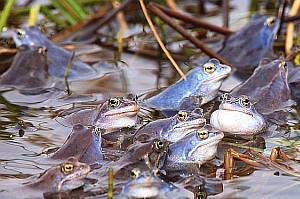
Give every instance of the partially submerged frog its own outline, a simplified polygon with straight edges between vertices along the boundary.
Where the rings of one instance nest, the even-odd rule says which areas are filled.
[[[84,163],[79,162],[76,158],[72,157],[66,161],[59,165],[53,167],[49,169],[44,173],[37,179],[27,184],[26,184],[24,188],[28,188],[36,190],[40,190],[44,192],[55,192],[62,191],[70,189],[73,189],[83,185],[82,183],[80,184],[74,182],[77,180],[79,180],[84,178],[90,171],[90,166]]]
[[[185,136],[185,137],[178,141],[169,145],[169,147],[166,158],[164,162],[163,169],[167,171],[174,171],[185,170],[189,164],[196,164],[199,166],[209,160],[213,159],[216,155],[218,143],[219,143],[225,135],[221,132],[217,131],[213,129],[209,126],[204,127]]]
[[[186,76],[186,80],[181,79],[167,88],[157,95],[145,100],[146,105],[162,110],[166,109],[169,110],[178,110],[182,101],[188,97],[193,96],[202,96],[202,105],[210,101],[216,97],[223,80],[229,75],[231,71],[231,67],[226,65],[221,64],[217,59],[210,59],[208,62],[199,67],[197,67],[188,72]]]
[[[140,169],[136,168],[131,171],[131,173],[130,178],[124,187],[120,195],[121,198],[126,198],[130,199],[135,198],[135,199],[142,198],[193,198],[193,193],[183,189],[181,189],[177,187],[171,183],[168,183],[160,179],[157,175],[157,173],[155,169],[153,172],[149,171],[141,171]]]
[[[259,62],[270,50],[272,46],[273,40],[278,31],[279,25],[279,20],[274,17],[269,17],[260,15],[256,15],[252,17],[250,22],[241,29],[232,35],[225,41],[224,48],[218,53],[223,57],[229,61],[233,66],[241,72],[251,72],[258,66]]]
[[[216,49],[219,55],[226,59],[229,63],[241,73],[250,73],[258,66],[261,59],[266,56],[272,51],[271,47],[272,47],[274,37],[276,36],[279,25],[279,20],[274,17],[270,17],[259,15],[254,15],[250,21],[242,28],[233,34],[230,35],[223,43],[223,48]],[[196,64],[201,64],[206,62],[209,58],[206,56],[202,56],[192,61]]]
[[[210,123],[214,128],[223,132],[232,134],[237,135],[254,135],[260,133],[264,131],[266,127],[266,122],[264,118],[261,114],[256,111],[253,105],[247,96],[243,95],[236,98],[232,97],[227,93],[222,95],[222,102],[219,107],[219,109],[213,112],[210,119]]]
[[[57,160],[64,160],[72,156],[77,158],[81,162],[90,164],[99,163],[103,160],[103,157],[101,145],[101,129],[92,127],[90,128],[85,127],[80,124],[76,124],[73,128],[72,132],[67,139],[60,149],[53,154],[50,158],[50,159]]]
[[[35,46],[21,45],[18,49],[17,54],[16,54],[10,67],[0,78],[0,85],[7,87],[12,87],[23,90],[40,90],[49,85],[51,79],[48,73],[47,58],[47,48],[39,46]]]
[[[81,110],[70,115],[66,118],[69,123],[73,125],[77,124],[81,124],[85,126],[93,125],[101,129],[105,130],[105,133],[111,132],[115,130],[119,130],[120,128],[129,127],[136,125],[137,119],[137,115],[139,111],[139,106],[135,97],[131,94],[123,97],[117,97],[111,98],[106,101],[102,104],[99,105],[94,109]]]
[[[182,138],[186,135],[195,130],[199,129],[205,125],[206,119],[204,118],[202,109],[199,108],[192,111],[188,111],[182,110],[178,112],[175,116],[169,118],[161,119],[151,122],[137,130],[135,137],[136,140],[143,141],[153,139],[155,138],[164,139],[171,142],[175,142]]]
[[[265,64],[260,65],[248,79],[242,84],[233,90],[230,94],[235,97],[239,96],[244,95],[248,96],[250,100],[253,104],[256,110],[264,116],[266,120],[276,124],[282,124],[286,122],[287,110],[295,103],[291,98],[290,90],[287,79],[288,70],[287,69],[287,64],[284,60],[278,59]]]
[[[17,46],[23,45],[38,46],[45,46],[48,50],[48,55],[47,59],[48,63],[48,70],[50,75],[61,78],[64,78],[65,71],[69,61],[71,61],[72,53],[56,45],[40,32],[38,28],[34,27],[30,27],[23,29],[13,33],[13,38]],[[85,80],[95,78],[97,74],[93,68],[86,64],[75,58],[73,59],[72,65],[69,71],[68,76],[68,80]]]

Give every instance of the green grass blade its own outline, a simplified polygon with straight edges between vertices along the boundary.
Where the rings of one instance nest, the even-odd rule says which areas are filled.
[[[58,9],[59,9],[61,13],[68,22],[72,25],[76,24],[77,22],[77,20],[71,15],[67,12],[59,2],[58,0],[53,0],[51,1],[53,6]]]
[[[30,10],[29,15],[28,25],[31,26],[35,26],[37,21],[37,16],[39,15],[40,11],[40,6],[41,8],[40,4],[36,4],[32,6],[31,6]]]
[[[2,31],[3,27],[5,27],[7,23],[7,20],[10,14],[10,13],[15,1],[13,0],[7,0],[3,10],[1,13],[0,20],[0,32]]]
[[[88,16],[84,10],[76,1],[72,0],[66,0],[66,1],[80,17],[82,19],[86,18]]]
[[[67,26],[66,22],[55,15],[54,15],[48,7],[44,6],[42,6],[40,11],[50,20],[55,23],[58,27],[63,28]]]

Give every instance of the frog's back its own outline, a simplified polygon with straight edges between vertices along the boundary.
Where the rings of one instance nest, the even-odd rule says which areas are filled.
[[[273,18],[269,18],[265,16],[259,15],[255,15],[247,25],[246,25],[240,30],[229,37],[226,41],[223,49],[221,50],[220,55],[226,59],[237,69],[242,72],[249,72],[254,70],[258,66],[259,62],[268,52],[272,46],[273,38],[277,32],[279,25],[278,19]]]
[[[46,46],[48,50],[48,57],[49,71],[50,75],[57,76],[55,77],[63,78],[65,73],[66,68],[72,56],[72,53],[58,46],[52,42],[47,38],[35,27],[25,28],[25,35],[18,42],[22,44],[42,46]],[[93,77],[97,75],[96,71],[91,67],[75,58],[72,63],[71,69],[69,71],[68,76],[69,80],[73,80],[88,79]]]

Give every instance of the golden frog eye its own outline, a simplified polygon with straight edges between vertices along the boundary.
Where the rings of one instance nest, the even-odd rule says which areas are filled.
[[[205,129],[201,129],[203,130],[199,130],[197,133],[197,137],[202,140],[204,140],[208,138],[209,136],[208,131]]]
[[[164,145],[164,144],[161,140],[158,140],[154,141],[154,149],[159,150],[163,149]]]
[[[276,18],[274,17],[269,17],[268,19],[267,17],[266,23],[268,27],[273,27],[275,24]]]
[[[96,135],[99,136],[101,135],[101,131],[102,132],[100,127],[95,127],[94,130]]]
[[[246,96],[242,96],[240,97],[239,97],[238,101],[240,105],[247,108],[250,107],[250,101],[248,97]]]
[[[120,99],[116,98],[112,98],[108,100],[110,101],[109,102],[110,106],[114,108],[119,106],[120,104]]]
[[[204,67],[204,71],[205,73],[212,74],[216,69],[215,64],[211,63],[212,62],[208,62],[206,63],[205,63],[203,67]]]
[[[64,174],[68,174],[72,172],[74,168],[74,165],[71,163],[64,163],[61,168],[61,169]]]
[[[179,111],[177,114],[177,118],[181,121],[183,121],[187,119],[188,115],[188,113],[184,111]]]
[[[130,177],[133,179],[135,179],[139,176],[141,172],[138,168],[133,168],[135,169],[132,169],[130,173]]]

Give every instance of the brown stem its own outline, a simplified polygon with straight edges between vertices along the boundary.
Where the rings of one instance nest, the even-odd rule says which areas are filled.
[[[98,20],[104,16],[111,8],[111,6],[102,6],[97,12],[91,15],[86,19],[74,25],[69,27],[58,33],[52,37],[51,36],[51,40],[56,42],[64,40],[66,38],[75,32],[79,30],[83,30],[84,28]]]
[[[300,20],[300,14],[293,16],[285,16],[283,22],[291,22],[295,21]]]
[[[205,46],[201,41],[191,35],[181,26],[177,24],[169,17],[157,7],[150,3],[148,7],[148,8],[162,20],[178,32],[184,37],[187,39],[197,47],[201,49],[204,53],[211,57],[216,58],[221,62],[227,65],[231,65],[228,61],[210,49],[206,47]]]
[[[135,0],[126,0],[116,8],[107,12],[105,16],[98,22],[91,26],[85,28],[84,31],[80,31],[73,34],[69,39],[83,38],[88,36],[92,34],[99,29],[109,22],[121,11],[134,1]]]
[[[224,0],[222,1],[223,15],[223,27],[228,28],[229,26],[229,0]]]
[[[234,160],[232,155],[231,153],[231,149],[228,149],[224,155],[224,179],[227,180],[232,179],[233,177]]]
[[[152,5],[156,6],[166,14],[172,17],[185,21],[185,22],[193,24],[193,25],[201,27],[221,34],[228,35],[232,34],[234,32],[227,28],[218,26],[215,25],[202,20],[186,14],[185,13],[169,9],[169,8],[162,6],[161,5],[152,3]]]

